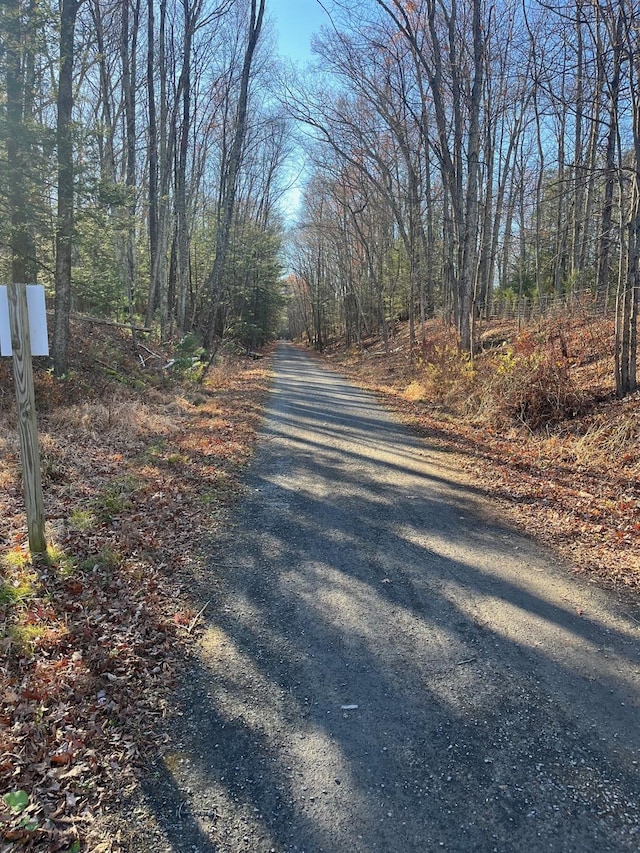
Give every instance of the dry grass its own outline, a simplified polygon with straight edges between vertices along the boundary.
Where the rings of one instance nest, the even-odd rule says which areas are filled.
[[[166,401],[155,406],[147,404],[136,397],[123,398],[119,395],[114,395],[107,401],[94,401],[68,407],[59,408],[49,414],[46,421],[46,428],[55,433],[63,432],[67,434],[91,436],[106,435],[117,436],[119,432],[124,437],[145,435],[150,432],[169,435],[176,430],[175,419],[181,407]]]
[[[482,331],[482,351],[472,362],[452,351],[450,331],[434,321],[427,326],[427,343],[410,349],[406,329],[397,331],[393,355],[383,356],[381,342],[370,340],[364,352],[335,350],[327,355],[327,361],[379,395],[425,438],[457,452],[458,464],[497,500],[512,520],[558,550],[576,568],[602,583],[620,589],[640,589],[640,393],[620,402],[613,397],[613,323],[579,316],[554,319],[517,332],[513,323],[487,324]]]
[[[6,364],[0,363],[0,546],[0,786],[5,790],[28,792],[28,809],[19,815],[0,814],[6,839],[16,849],[46,850],[97,849],[102,841],[96,818],[109,802],[136,789],[135,766],[158,733],[174,672],[178,669],[195,607],[191,597],[195,577],[206,558],[205,540],[214,537],[240,487],[240,475],[250,455],[269,379],[268,358],[258,364],[232,359],[211,374],[204,386],[142,373],[131,353],[130,343],[116,332],[101,332],[102,351],[74,352],[75,374],[65,383],[54,383],[49,374],[37,367],[35,375],[49,552],[48,561],[29,561],[18,457],[15,416]],[[66,736],[59,740],[61,713]],[[28,815],[31,828],[18,825]],[[112,838],[109,849],[120,849]]]
[[[614,406],[606,413],[598,413],[586,430],[575,442],[575,460],[577,464],[608,469],[614,460],[618,460],[624,465],[634,465],[638,460],[638,448],[640,444],[640,406],[634,406],[632,401],[631,405],[619,405],[617,413]]]
[[[423,402],[429,398],[429,391],[425,383],[415,380],[414,380],[403,390],[403,398],[410,402]]]

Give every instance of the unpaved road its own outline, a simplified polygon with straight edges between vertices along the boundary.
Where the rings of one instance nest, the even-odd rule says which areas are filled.
[[[281,344],[276,361],[277,376],[262,438],[233,528],[212,557],[212,581],[203,583],[202,600],[210,599],[207,628],[181,696],[182,712],[172,723],[173,747],[158,764],[146,790],[163,834],[148,844],[153,851],[357,853],[574,851],[580,853],[640,850],[640,623],[626,604],[574,578],[534,543],[501,523],[493,506],[464,481],[447,456],[414,438],[368,396],[289,346]]]

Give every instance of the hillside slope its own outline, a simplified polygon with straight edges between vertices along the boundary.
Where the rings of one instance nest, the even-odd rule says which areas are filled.
[[[409,347],[407,327],[398,324],[387,354],[380,340],[369,338],[361,351],[336,344],[325,356],[327,362],[378,394],[425,438],[455,451],[459,463],[484,489],[498,499],[512,520],[559,551],[576,571],[586,572],[593,580],[619,590],[640,590],[640,393],[618,401],[613,392],[613,324],[608,320],[566,316],[535,323],[519,331],[513,322],[486,323],[481,330],[482,350],[472,363],[458,353],[450,330],[433,320],[426,327],[426,342]]]
[[[199,624],[198,606],[190,594],[205,557],[207,538],[215,537],[240,485],[240,474],[250,455],[269,379],[267,360],[255,363],[232,357],[210,372],[203,386],[189,379],[189,357],[184,360],[186,373],[162,369],[173,355],[149,339],[136,351],[123,331],[96,325],[88,338],[85,328],[74,327],[71,375],[55,383],[42,358],[34,361],[49,558],[32,561],[28,556],[10,359],[0,360],[0,796],[1,850],[122,851],[117,829],[128,823],[122,804],[137,796],[136,768],[159,740],[175,673],[183,668],[185,655]],[[109,812],[117,813],[115,832],[102,824]]]

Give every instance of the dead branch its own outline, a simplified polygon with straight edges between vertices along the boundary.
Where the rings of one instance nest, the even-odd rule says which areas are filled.
[[[93,324],[105,325],[118,328],[122,328],[133,331],[148,333],[152,332],[151,328],[137,326],[126,323],[122,323],[102,318],[99,318],[87,315],[75,314],[70,314],[71,319],[82,322],[87,322]]]
[[[207,607],[211,603],[208,600],[193,618],[190,623],[187,629],[187,633],[191,634]]]

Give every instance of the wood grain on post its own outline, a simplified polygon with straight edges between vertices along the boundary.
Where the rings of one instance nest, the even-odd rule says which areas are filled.
[[[13,369],[18,417],[18,424],[29,543],[29,549],[32,554],[46,553],[44,504],[42,487],[33,377],[26,284],[8,284],[9,318],[13,356]]]

